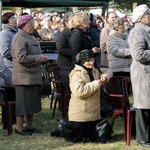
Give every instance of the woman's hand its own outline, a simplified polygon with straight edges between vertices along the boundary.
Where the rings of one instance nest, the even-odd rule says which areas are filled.
[[[41,55],[42,59],[42,63],[44,63],[49,59],[45,56]]]
[[[105,76],[101,76],[100,80],[99,78],[100,86],[105,86],[105,85],[108,81],[108,80]]]
[[[93,47],[92,50],[94,54],[97,53],[101,52],[100,51],[100,48],[96,47]]]

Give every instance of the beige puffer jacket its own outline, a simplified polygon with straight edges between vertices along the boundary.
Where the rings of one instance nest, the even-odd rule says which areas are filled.
[[[106,68],[102,68],[101,71],[102,73],[99,72],[98,69],[93,69],[93,76],[95,80],[91,82],[86,70],[80,66],[76,65],[74,69],[71,72],[69,78],[70,76],[70,88],[72,93],[69,105],[69,121],[85,122],[88,121],[95,121],[99,119],[100,119],[100,85],[98,80],[100,77],[101,76],[107,76],[105,77],[109,80],[112,76],[112,72],[108,69]]]

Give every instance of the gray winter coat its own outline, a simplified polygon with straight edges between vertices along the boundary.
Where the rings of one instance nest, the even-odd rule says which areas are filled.
[[[150,109],[150,27],[140,23],[137,23],[133,29],[131,31],[129,37],[129,43],[131,51],[131,56],[132,54],[133,61],[131,65],[131,77],[133,89],[134,105],[135,108],[144,109]]]
[[[12,84],[12,72],[9,70],[11,69],[8,69],[7,65],[6,67],[3,60],[0,55],[0,72],[4,74],[5,75],[9,82],[10,83]],[[0,78],[0,87],[5,87],[6,86],[3,78]]]
[[[113,72],[130,72],[130,68],[132,60],[131,57],[131,55],[128,43],[127,42],[127,35],[123,33],[113,30],[112,29],[108,37],[107,51],[108,63],[109,69]]]
[[[13,38],[17,31],[17,29],[15,28],[10,27],[8,24],[2,24],[2,31],[0,33],[0,53],[1,57],[3,60],[5,65],[12,71],[12,62],[11,47],[11,43]]]
[[[40,85],[42,84],[41,69],[41,61],[42,63],[41,50],[39,44],[39,43],[34,36],[30,35],[23,30],[21,29],[19,29],[17,34],[14,37],[12,41],[12,48],[13,66],[13,70],[12,75],[13,83],[16,85]]]

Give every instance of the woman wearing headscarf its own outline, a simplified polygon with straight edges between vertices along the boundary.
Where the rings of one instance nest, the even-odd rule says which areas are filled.
[[[12,43],[13,70],[12,75],[12,76],[16,91],[16,126],[15,133],[25,136],[30,135],[32,135],[32,133],[40,133],[42,132],[34,127],[33,126],[33,118],[34,114],[40,112],[41,110],[41,102],[40,91],[40,87],[42,83],[41,70],[41,65],[42,61],[43,63],[47,61],[46,57],[41,55],[41,50],[39,44],[37,40],[32,34],[34,27],[34,20],[32,16],[27,14],[28,15],[25,15],[21,16],[18,22],[18,31],[16,35],[14,37]],[[26,127],[24,128],[23,124],[24,120],[24,116],[26,116]]]
[[[131,65],[131,78],[133,90],[134,104],[135,109],[136,107],[136,138],[139,144],[146,147],[150,147],[150,89],[150,39],[150,9],[147,5],[143,4],[144,5],[140,5],[134,9],[132,16],[132,21],[135,25],[135,27],[130,31],[129,38],[129,42],[131,53],[131,55],[133,59],[133,61]]]
[[[92,51],[88,49],[79,52],[76,56],[76,61],[77,63],[74,68],[69,75],[70,81],[71,98],[69,104],[69,111],[68,113],[69,117],[69,121],[66,126],[68,130],[63,129],[62,127],[64,137],[65,137],[66,141],[73,142],[92,142],[96,141],[95,134],[95,129],[97,121],[100,119],[100,88],[106,84],[112,76],[112,72],[108,69],[107,68],[103,68],[99,69],[94,67],[94,63],[95,61],[94,56]]]

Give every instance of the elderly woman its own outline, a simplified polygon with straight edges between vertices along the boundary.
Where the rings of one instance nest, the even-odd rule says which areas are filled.
[[[56,42],[57,51],[58,51],[57,65],[60,66],[72,66],[72,54],[71,47],[69,41],[71,34],[71,30],[73,27],[73,18],[74,14],[70,12],[71,13],[66,13],[64,17],[65,28],[64,29],[62,32],[60,32],[59,36]]]
[[[129,43],[131,51],[131,55],[133,59],[133,61],[131,65],[131,79],[133,88],[134,106],[136,109],[136,137],[139,144],[146,147],[150,147],[150,96],[150,89],[149,91],[150,85],[150,9],[147,5],[143,4],[144,5],[140,5],[134,9],[132,16],[132,21],[135,25],[135,26],[131,31],[129,37]]]
[[[100,51],[101,50],[97,47],[94,47],[93,40],[92,42],[89,32],[90,22],[89,18],[90,19],[88,14],[84,12],[79,12],[81,13],[78,13],[74,16],[73,21],[75,27],[72,31],[72,33],[70,39],[72,53],[72,57],[73,65],[74,66],[76,60],[75,59],[76,54],[80,52],[81,50],[85,49],[89,49],[93,51],[95,57],[96,56],[97,56]]]
[[[51,22],[50,18],[44,18],[44,19],[42,22],[43,27],[42,25],[40,32],[41,39],[44,41],[53,41],[54,37],[54,30],[51,28],[52,24],[52,20]]]
[[[45,56],[41,56],[41,52],[39,44],[35,37],[32,34],[34,27],[34,20],[32,16],[27,14],[22,16],[21,17],[18,22],[18,28],[19,28],[17,33],[14,37],[12,43],[12,47],[13,67],[13,71],[12,75],[13,79],[13,83],[15,84],[16,94],[16,126],[15,133],[25,136],[30,135],[32,135],[32,133],[40,133],[42,132],[34,127],[33,126],[33,115],[36,113],[41,111],[41,106],[40,87],[41,83],[42,85],[41,69],[41,65],[42,61],[43,63],[47,61],[47,59]],[[26,114],[26,126],[24,129],[23,125],[24,121],[24,117]]]
[[[69,123],[68,121],[65,129],[63,126],[63,134],[66,141],[73,142],[92,142],[96,141],[95,133],[96,125],[97,122],[100,118],[100,88],[106,84],[112,76],[112,72],[108,69],[107,68],[103,68],[99,69],[94,67],[94,63],[95,61],[93,53],[91,50],[86,49],[79,52],[76,57],[76,61],[77,63],[74,68],[71,72],[69,76],[70,80],[71,98],[69,104]]]
[[[128,43],[127,42],[128,37],[127,36],[124,32],[125,32],[124,21],[124,20],[120,18],[116,18],[112,20],[110,24],[111,30],[111,31],[108,37],[108,47],[107,51],[108,63],[109,68],[113,73],[114,76],[130,76],[130,67],[132,59],[131,60],[131,55]]]
[[[4,63],[4,65],[8,67],[8,70],[9,68],[11,72],[10,76],[12,76],[12,65],[13,67],[12,62],[11,45],[12,40],[14,36],[17,32],[17,18],[16,18],[14,13],[12,12],[7,12],[3,14],[1,18],[2,22],[2,31],[0,33],[0,59],[2,59]]]

